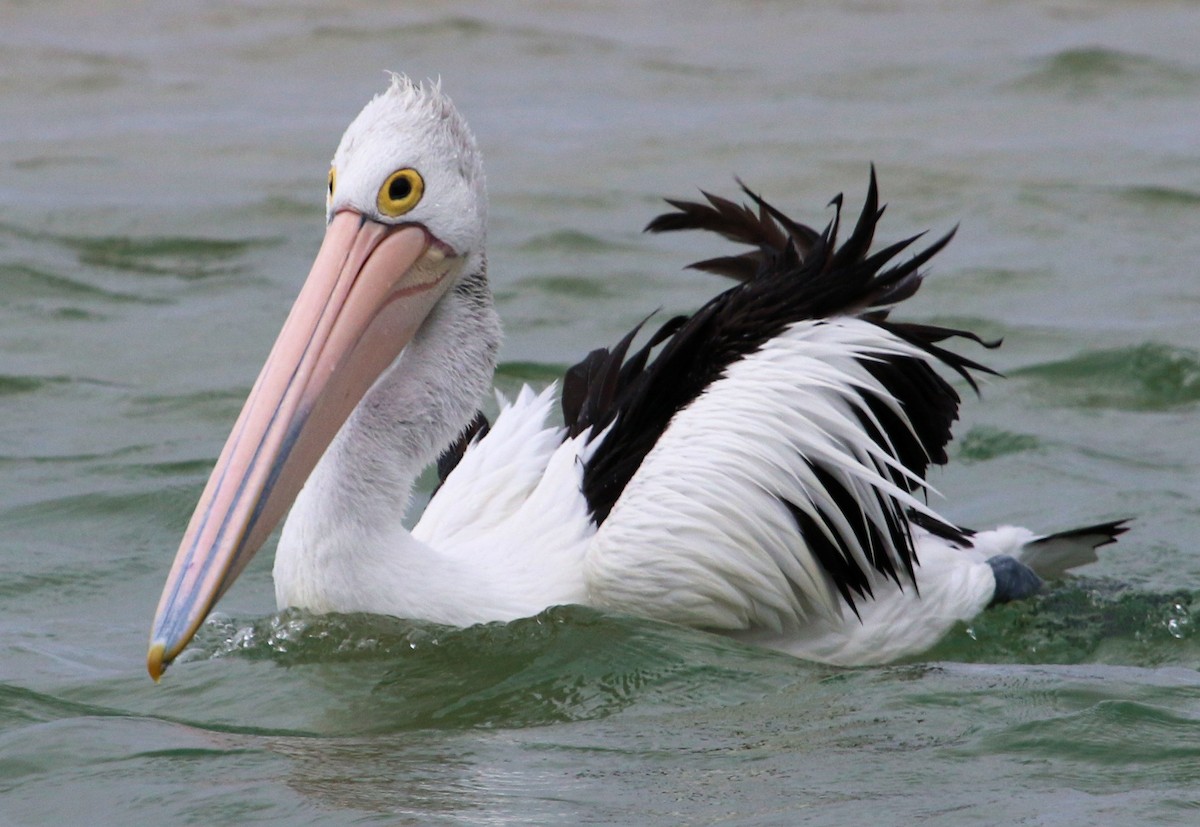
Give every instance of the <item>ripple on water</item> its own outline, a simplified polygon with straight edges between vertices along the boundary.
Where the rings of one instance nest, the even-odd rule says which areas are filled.
[[[565,229],[534,236],[521,243],[517,249],[523,252],[536,253],[553,253],[565,255],[590,254],[603,254],[613,251],[627,250],[631,247],[595,235],[572,229]]]
[[[611,298],[619,295],[618,291],[603,281],[570,275],[547,275],[524,278],[519,283],[521,287],[547,294],[579,299],[600,298]]]
[[[170,681],[217,680],[217,696],[245,680],[274,687],[276,709],[297,709],[290,696],[302,694],[320,714],[261,726],[347,734],[372,734],[427,728],[452,729],[538,726],[599,719],[630,710],[649,715],[727,706],[761,698],[793,685],[857,674],[862,670],[831,670],[702,632],[572,606],[551,608],[532,618],[458,629],[371,615],[313,615],[291,610],[249,622],[218,615],[210,619],[171,672]],[[1115,591],[1071,583],[1034,600],[997,607],[956,632],[922,659],[999,664],[1112,664],[1145,666],[1200,662],[1200,652],[1191,619],[1199,596],[1190,593],[1156,594]],[[256,722],[222,720],[219,725],[260,725]],[[226,660],[218,673],[204,664]],[[895,677],[895,668],[879,674]]]
[[[74,250],[82,264],[110,268],[130,273],[170,276],[190,280],[242,273],[245,268],[237,260],[250,250],[279,242],[257,239],[250,240],[206,239],[182,236],[138,238],[120,236],[104,237],[80,237],[64,236],[59,241]]]
[[[1175,694],[1147,687],[1131,691],[1142,699],[1102,698],[1081,709],[1051,714],[1044,705],[1035,719],[990,729],[966,750],[977,755],[1009,755],[1024,763],[1033,762],[1045,766],[1056,784],[1100,794],[1119,789],[1148,789],[1187,790],[1200,775],[1200,720]],[[1051,693],[1052,702],[1065,700],[1064,691]]]
[[[72,380],[68,377],[22,376],[9,375],[0,375],[0,396],[33,393],[50,386],[69,384]]]
[[[246,269],[239,260],[251,251],[280,245],[283,240],[275,238],[227,239],[174,235],[137,237],[131,236],[95,236],[63,234],[34,230],[12,223],[0,223],[0,234],[27,241],[57,246],[73,253],[79,264],[138,275],[169,276],[189,280],[241,273]],[[101,296],[111,301],[133,301],[153,303],[153,299],[100,289],[35,268],[10,264],[5,267],[15,267],[14,274],[42,291],[53,289],[60,293],[66,290],[76,293],[85,291],[91,296]]]
[[[527,384],[537,387],[545,386],[552,382],[560,381],[568,366],[541,362],[521,361],[510,361],[499,364],[496,371],[498,383],[502,382],[518,384]]]
[[[1134,700],[1105,699],[1082,710],[1054,718],[1027,722],[1013,727],[999,737],[1006,751],[1022,751],[1070,756],[1099,764],[1125,764],[1129,762],[1186,763],[1193,767],[1190,777],[1200,776],[1195,770],[1200,768],[1200,720],[1196,715]],[[1129,738],[1131,732],[1139,733],[1136,738]]]
[[[1113,192],[1122,200],[1136,206],[1172,210],[1183,208],[1200,208],[1200,193],[1175,187],[1148,185],[1115,188]]]
[[[1156,57],[1099,46],[1066,49],[1040,59],[1037,66],[1016,82],[1016,89],[1056,93],[1071,96],[1109,94],[1119,94],[1123,97],[1132,94],[1175,94],[1195,89],[1200,79],[1200,73],[1189,67]]]
[[[0,731],[9,729],[16,725],[50,721],[60,718],[82,715],[93,715],[116,714],[99,706],[84,704],[62,699],[26,688],[5,683],[0,683]]]
[[[969,462],[985,461],[1009,454],[1038,449],[1041,444],[1037,438],[1029,434],[1017,433],[989,426],[974,426],[958,441],[958,459]]]
[[[310,728],[362,734],[421,728],[525,727],[602,718],[636,705],[644,711],[730,703],[797,681],[814,668],[794,659],[748,648],[717,636],[638,619],[610,616],[580,607],[554,607],[528,619],[458,629],[370,615],[308,615],[292,609],[248,624],[217,615],[209,620],[173,670],[196,669],[196,662],[230,657],[289,668],[293,686],[315,680],[332,693],[320,722],[310,722]],[[346,675],[353,671],[359,696],[347,695]]]
[[[1111,349],[1086,351],[1064,360],[1043,363],[1011,371],[1010,376],[1026,379],[1034,392],[1054,403],[1086,408],[1134,410],[1166,410],[1200,402],[1200,353],[1190,349],[1149,342],[1140,345]]]
[[[0,299],[0,304],[26,306],[34,302],[106,304],[164,304],[163,300],[105,288],[41,268],[21,263],[0,264],[0,280],[4,285],[3,295]]]

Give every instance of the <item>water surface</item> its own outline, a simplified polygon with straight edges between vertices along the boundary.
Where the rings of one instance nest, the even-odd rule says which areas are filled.
[[[0,672],[0,822],[7,824],[947,824],[1194,824],[1200,816],[1200,658],[1194,624],[1200,578],[1200,437],[1200,57],[1200,7],[1186,2],[570,3],[361,3],[346,11],[313,2],[208,3],[184,7],[70,0],[0,7]],[[592,346],[612,342],[650,310],[688,311],[720,285],[681,266],[718,250],[700,239],[640,235],[664,197],[733,191],[735,174],[803,220],[820,225],[836,192],[858,205],[873,161],[889,206],[880,239],[960,227],[905,317],[967,325],[1005,345],[983,357],[1007,375],[967,399],[950,467],[934,476],[948,516],[970,526],[1014,522],[1047,529],[1134,515],[1136,528],[1089,570],[1036,600],[985,614],[918,661],[879,669],[833,670],[668,626],[565,607],[509,625],[449,630],[389,618],[274,615],[269,554],[260,555],[162,686],[146,679],[142,660],[152,611],[189,511],[320,240],[327,162],[346,123],[385,82],[385,68],[441,79],[473,125],[485,154],[492,196],[490,270],[508,332],[498,384],[543,383]]]

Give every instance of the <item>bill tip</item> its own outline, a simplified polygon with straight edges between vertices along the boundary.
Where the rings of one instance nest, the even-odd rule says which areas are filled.
[[[165,654],[165,647],[163,643],[159,642],[155,642],[150,647],[147,658],[147,667],[149,674],[156,684],[159,682],[166,667],[164,660]]]

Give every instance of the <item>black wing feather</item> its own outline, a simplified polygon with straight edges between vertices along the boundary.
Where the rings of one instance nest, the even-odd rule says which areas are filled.
[[[888,321],[889,307],[915,294],[924,275],[920,269],[952,239],[954,229],[901,263],[894,258],[920,240],[919,234],[870,252],[882,212],[873,166],[865,203],[848,238],[839,247],[842,196],[833,198],[834,216],[822,232],[795,221],[742,184],[750,203],[741,205],[703,191],[704,201],[667,200],[674,209],[650,221],[646,231],[704,230],[753,248],[748,252],[701,261],[690,266],[738,281],[691,316],[668,319],[633,356],[625,357],[645,320],[611,350],[598,349],[569,371],[564,381],[564,413],[569,433],[610,431],[584,468],[583,491],[595,523],[602,524],[645,457],[678,412],[721,377],[728,366],[754,352],[795,322],[851,315],[873,322],[927,354],[929,360],[896,356],[862,361],[864,366],[900,404],[912,427],[879,399],[864,392],[864,404],[879,425],[860,415],[866,435],[896,455],[909,472],[922,479],[930,463],[943,464],[960,400],[954,389],[929,364],[938,361],[976,386],[972,372],[993,373],[986,367],[939,345],[947,339],[964,338],[991,347],[973,333],[952,328]],[[887,537],[863,513],[854,496],[822,469],[813,467],[850,523],[861,548],[870,550],[872,567],[900,583],[890,547],[911,581],[914,557],[909,514],[879,491]],[[855,595],[869,596],[868,577],[849,550],[828,537],[800,508],[786,502],[803,537],[853,609]],[[916,485],[895,470],[886,472],[895,484],[911,492]],[[958,532],[953,526],[938,527],[945,532]]]
[[[477,411],[474,417],[455,441],[445,449],[437,459],[436,466],[438,477],[438,482],[432,494],[436,494],[452,471],[456,468],[468,448],[477,438],[482,439],[488,432],[491,425],[482,411]]]

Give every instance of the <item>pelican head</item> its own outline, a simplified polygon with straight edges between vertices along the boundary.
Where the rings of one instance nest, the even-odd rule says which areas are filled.
[[[148,670],[155,680],[187,644],[209,612],[281,520],[329,444],[371,386],[393,364],[435,306],[464,273],[479,273],[483,268],[486,198],[481,160],[469,128],[437,84],[421,86],[394,74],[389,88],[369,102],[344,133],[328,175],[327,230],[315,262],[226,443],[189,524],[159,602],[148,653]]]

